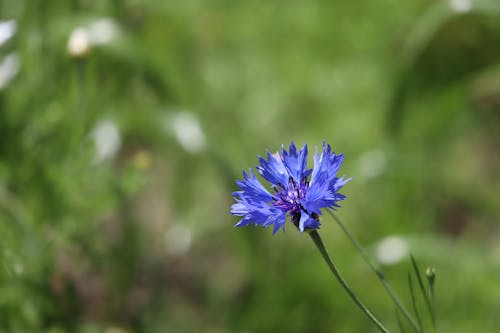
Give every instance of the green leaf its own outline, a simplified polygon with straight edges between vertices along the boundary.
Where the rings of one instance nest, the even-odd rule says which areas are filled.
[[[411,273],[408,273],[408,281],[410,292],[412,305],[415,315],[416,318],[420,328],[421,326],[422,328],[422,322],[419,314],[417,305],[416,300],[413,284],[413,279],[412,281]]]
[[[435,330],[435,326],[433,312],[431,303],[427,292],[423,282],[422,276],[419,269],[415,259],[412,254],[410,256],[411,260],[415,275],[416,275],[420,290],[423,296],[427,310],[429,314],[431,323],[431,328],[434,333]]]

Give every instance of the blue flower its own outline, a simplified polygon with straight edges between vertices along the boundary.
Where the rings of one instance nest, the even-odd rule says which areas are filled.
[[[235,201],[231,208],[231,214],[243,217],[235,226],[242,227],[251,224],[265,226],[274,225],[273,234],[285,226],[287,214],[300,231],[318,229],[320,225],[319,218],[322,208],[332,208],[339,207],[337,202],[347,197],[337,192],[352,178],[337,177],[337,173],[342,164],[344,158],[343,154],[336,154],[331,151],[331,146],[324,143],[320,156],[317,149],[314,158],[314,166],[311,170],[307,168],[308,149],[306,144],[298,153],[295,143],[291,142],[288,152],[283,146],[281,156],[278,152],[274,154],[267,151],[267,159],[259,156],[260,165],[255,168],[263,178],[270,183],[272,193],[262,185],[251,169],[243,173],[243,179],[236,182],[241,190],[233,193]]]

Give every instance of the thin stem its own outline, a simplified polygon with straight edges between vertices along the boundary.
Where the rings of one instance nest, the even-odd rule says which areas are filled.
[[[435,332],[435,324],[433,312],[429,296],[425,288],[421,274],[415,259],[412,254],[410,256],[411,260],[417,280],[419,286],[425,302],[426,308],[429,314],[430,319],[430,323],[432,332]]]
[[[375,273],[389,295],[404,316],[409,322],[413,328],[417,332],[421,332],[421,328],[419,324],[413,319],[409,312],[406,308],[402,303],[394,290],[390,284],[385,277],[382,271],[376,267],[368,256],[365,250],[357,240],[351,233],[342,221],[328,208],[328,212],[337,223],[358,251],[365,262]]]
[[[72,144],[72,149],[77,149],[81,148],[82,144],[82,139],[84,135],[85,131],[86,122],[85,121],[86,99],[86,58],[75,58],[76,74],[77,74],[76,111],[73,119]]]
[[[413,309],[416,317],[420,326],[422,326],[422,322],[419,314],[417,305],[416,300],[411,273],[408,273],[408,283],[410,291],[411,300]]]
[[[338,270],[328,254],[325,247],[319,234],[315,229],[309,233],[312,239],[332,272],[337,280],[348,294],[354,302],[361,310],[377,327],[381,332],[388,333],[388,331],[361,302],[350,288],[345,280]]]
[[[406,333],[406,329],[405,331],[402,321],[401,323],[401,319],[398,308],[396,306],[395,311],[395,312],[397,320],[398,326],[401,332],[402,333]]]
[[[76,59],[77,63],[76,64],[77,68],[78,84],[78,111],[80,115],[84,113],[85,109],[85,105],[86,85],[86,80],[85,69],[86,65],[85,63],[85,59]]]
[[[432,328],[435,333],[435,310],[434,291],[434,285],[432,284],[430,284],[429,288],[430,298],[431,314],[432,324]]]
[[[429,300],[431,312],[431,317],[433,325],[433,331],[435,331],[435,301],[434,289],[435,277],[435,272],[433,268],[432,267],[428,267],[425,274],[426,274],[428,284],[429,296]]]

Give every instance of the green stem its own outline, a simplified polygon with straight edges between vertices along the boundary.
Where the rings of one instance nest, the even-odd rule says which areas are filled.
[[[425,274],[427,278],[429,294],[429,300],[430,306],[433,331],[435,331],[435,301],[434,290],[435,276],[435,272],[433,268],[432,267],[428,267]]]
[[[435,324],[433,312],[431,303],[429,297],[429,296],[425,288],[421,274],[415,259],[412,254],[410,257],[420,289],[424,299],[427,310],[429,314],[430,319],[431,331],[434,333],[435,331]]]
[[[406,333],[406,330],[405,330],[399,314],[398,308],[395,308],[395,312],[397,320],[398,326],[400,330],[401,333]]]
[[[376,275],[395,304],[405,317],[411,325],[416,332],[421,332],[421,328],[418,324],[412,317],[409,312],[402,303],[394,290],[390,284],[385,277],[382,271],[375,266],[366,253],[364,249],[356,239],[347,228],[343,222],[329,209],[327,211],[337,223],[358,251],[365,262],[371,269]]]
[[[430,301],[431,311],[432,329],[434,333],[435,331],[435,314],[434,295],[434,285],[432,284],[429,286],[430,290]]]
[[[77,76],[76,108],[72,126],[72,134],[71,149],[76,151],[82,147],[82,140],[84,136],[86,124],[85,120],[86,98],[86,59],[82,58],[77,58],[79,59],[75,59],[76,72]]]
[[[377,327],[381,332],[388,333],[388,331],[361,302],[350,288],[345,280],[338,270],[328,254],[325,247],[319,234],[315,229],[309,233],[311,237],[330,269],[337,280],[348,294],[354,302],[360,309]]]
[[[418,311],[418,306],[417,306],[415,294],[413,285],[413,281],[411,275],[411,273],[408,273],[408,283],[410,291],[411,300],[413,309],[415,313],[415,315],[419,324],[419,326],[422,326],[422,322]]]

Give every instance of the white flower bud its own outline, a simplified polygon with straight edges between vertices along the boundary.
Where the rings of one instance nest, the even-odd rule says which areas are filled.
[[[79,27],[72,31],[69,38],[67,46],[68,53],[72,56],[77,58],[81,58],[87,56],[91,49],[91,47],[88,35],[84,28]]]

